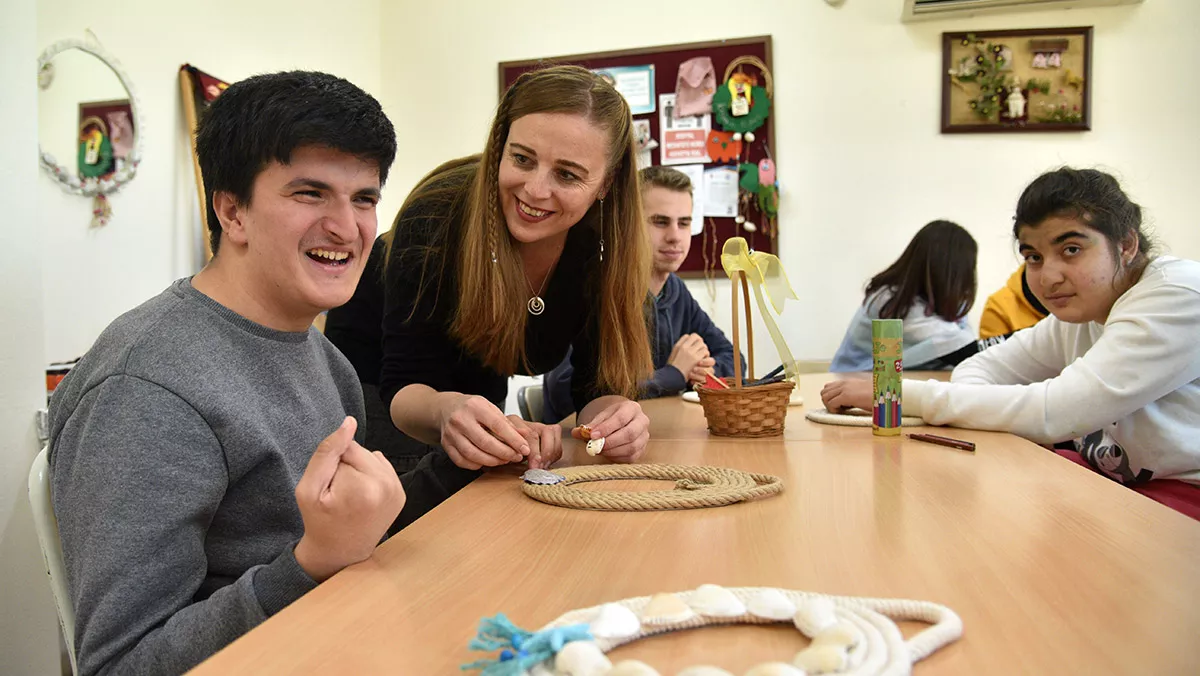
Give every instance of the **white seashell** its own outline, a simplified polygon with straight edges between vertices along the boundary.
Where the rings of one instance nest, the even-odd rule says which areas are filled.
[[[752,614],[762,618],[781,621],[791,619],[797,611],[796,605],[781,592],[776,589],[761,589],[753,594],[746,604],[748,611]]]
[[[749,221],[745,221],[742,225],[743,229],[748,232],[754,232],[757,230],[757,226],[753,222]]]
[[[635,660],[626,660],[616,664],[611,671],[607,672],[607,676],[661,676],[659,672],[647,664],[643,662]]]
[[[831,600],[818,597],[802,601],[799,605],[793,619],[795,625],[806,637],[813,638],[829,627],[833,626],[837,621],[834,604]]]
[[[798,668],[783,662],[773,662],[757,665],[746,672],[744,676],[806,676],[805,672]]]
[[[749,143],[753,142],[755,139],[755,134],[752,132],[746,132],[743,136],[744,140]]]
[[[603,676],[611,670],[612,664],[594,641],[581,641],[568,642],[557,654],[555,658],[555,675],[560,676]]]
[[[605,440],[604,438],[600,438],[596,439],[590,439],[586,445],[586,452],[591,456],[599,455],[602,451],[604,446]]]
[[[864,640],[864,635],[858,627],[846,621],[841,621],[823,630],[812,638],[812,645],[828,645],[839,646],[849,649],[856,646]]]
[[[618,604],[610,603],[601,606],[589,625],[589,629],[594,638],[615,639],[626,638],[637,634],[641,627],[637,617],[628,607]]]
[[[732,140],[736,142],[742,140],[743,136],[743,134],[739,132],[735,132],[732,136]]]
[[[678,672],[675,676],[733,676],[732,673],[720,668],[706,665],[688,667]]]
[[[746,613],[745,605],[731,592],[727,589],[718,585],[706,584],[701,586],[691,593],[688,603],[697,613],[714,617],[732,617],[742,615]]]
[[[697,615],[680,597],[673,593],[661,593],[654,596],[642,610],[641,619],[644,624],[657,625],[672,624],[689,620]]]
[[[844,671],[848,665],[848,655],[845,647],[838,645],[826,645],[814,644],[796,654],[792,664],[802,669],[808,674],[824,674]]]

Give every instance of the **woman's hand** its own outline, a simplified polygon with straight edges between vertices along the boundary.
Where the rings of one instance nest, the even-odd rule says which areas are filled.
[[[624,398],[616,398],[585,423],[590,429],[590,439],[604,439],[604,446],[601,454],[614,461],[630,463],[635,462],[644,454],[649,438],[649,420],[638,403]],[[577,429],[572,431],[574,438],[582,438]]]
[[[851,408],[857,408],[868,411],[873,409],[873,382],[869,379],[848,379],[832,381],[824,385],[821,392],[821,398],[827,410],[835,412]]]
[[[561,458],[562,452],[562,427],[555,424],[543,424],[526,421],[518,416],[510,415],[506,418],[518,431],[530,446],[531,451],[528,457],[528,466],[532,469],[547,469]]]
[[[440,443],[455,464],[466,469],[477,469],[521,461],[533,452],[533,445],[499,409],[484,397],[469,395],[460,395],[442,410],[440,417]]]

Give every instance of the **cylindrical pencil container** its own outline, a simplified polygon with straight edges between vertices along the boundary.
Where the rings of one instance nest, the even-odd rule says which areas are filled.
[[[872,323],[873,369],[873,434],[880,436],[898,436],[901,432],[901,400],[903,324],[901,319],[874,319]]]

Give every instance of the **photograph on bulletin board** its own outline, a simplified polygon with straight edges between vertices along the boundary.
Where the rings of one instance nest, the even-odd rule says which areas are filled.
[[[678,273],[687,278],[721,270],[720,254],[723,243],[735,235],[745,238],[753,250],[777,254],[779,189],[776,177],[771,36],[745,38],[533,59],[499,63],[499,92],[501,96],[522,73],[549,66],[570,64],[588,68],[623,94],[632,111],[639,167],[666,165],[687,175],[693,187],[692,245]]]

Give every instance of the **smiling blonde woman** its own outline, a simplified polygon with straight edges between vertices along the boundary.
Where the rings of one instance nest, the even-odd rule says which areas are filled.
[[[646,316],[649,257],[639,198],[631,114],[623,97],[610,85],[584,68],[563,66],[523,74],[501,99],[483,153],[445,163],[420,181],[394,221],[382,279],[383,307],[379,394],[396,428],[428,451],[435,466],[443,455],[464,471],[528,460],[533,467],[546,467],[561,455],[561,428],[522,421],[502,413],[509,375],[545,373],[561,361],[570,347],[578,379],[572,394],[583,422],[606,440],[604,455],[616,461],[637,461],[649,441],[648,421],[635,401],[638,384],[652,371]],[[429,466],[419,469],[433,487],[433,503],[472,477],[442,464],[430,477]],[[345,321],[335,313],[330,318],[335,334]],[[417,499],[402,521],[409,520],[425,500]],[[381,283],[368,271],[363,283]]]

